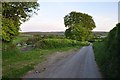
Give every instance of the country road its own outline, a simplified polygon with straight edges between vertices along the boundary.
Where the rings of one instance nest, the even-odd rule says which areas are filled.
[[[92,44],[88,45],[90,46],[85,46],[80,49],[77,53],[70,55],[56,63],[57,64],[54,64],[48,68],[44,71],[40,73],[31,74],[24,77],[29,78],[102,78],[101,74],[100,73],[97,65],[96,64],[93,51]]]

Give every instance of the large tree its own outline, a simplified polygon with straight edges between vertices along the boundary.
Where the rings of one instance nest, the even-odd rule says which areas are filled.
[[[5,2],[3,3],[2,4],[2,40],[8,42],[12,40],[15,36],[19,34],[20,26],[22,23],[28,20],[29,20],[30,17],[35,13],[36,13],[37,10],[40,10],[38,9],[39,5],[37,2]]]
[[[91,30],[96,27],[95,24],[94,19],[93,21],[92,16],[89,15],[84,13],[76,12],[72,12],[70,13],[64,17],[64,21],[65,27],[69,28],[67,30],[66,28],[65,34],[67,38],[79,40],[84,41],[84,40],[88,40],[88,39],[91,34]]]

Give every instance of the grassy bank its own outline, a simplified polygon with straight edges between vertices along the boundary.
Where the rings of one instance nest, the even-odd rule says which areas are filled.
[[[4,53],[3,56],[3,66],[2,64],[3,68],[3,77],[8,77],[8,78],[12,77],[14,78],[23,76],[24,74],[30,70],[34,69],[34,66],[41,62],[45,61],[46,60],[46,56],[58,51],[60,52],[67,51],[73,49],[77,49],[81,47],[79,46],[74,47],[72,46],[70,47],[59,48],[49,49],[36,49],[26,52],[20,52],[19,50],[15,49],[11,50],[7,53]]]

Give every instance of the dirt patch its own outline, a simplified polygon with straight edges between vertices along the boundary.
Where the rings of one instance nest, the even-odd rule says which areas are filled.
[[[70,55],[73,54],[77,53],[79,51],[77,50],[70,50],[66,52],[56,52],[48,56],[47,55],[46,61],[43,62],[38,64],[38,65],[35,66],[34,70],[28,72],[23,78],[28,78],[26,77],[32,74],[39,73],[40,73],[44,71],[51,66],[58,62],[64,58],[65,58]]]
[[[29,51],[33,49],[33,47],[24,47],[20,49],[21,51],[26,52],[24,51]]]

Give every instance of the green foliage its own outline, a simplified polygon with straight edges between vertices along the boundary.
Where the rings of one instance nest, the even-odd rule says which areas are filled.
[[[111,59],[110,58],[109,60],[110,56],[108,56],[108,51],[107,50],[104,42],[95,42],[93,45],[93,47],[95,55],[95,59],[99,67],[101,72],[102,72],[104,78],[105,77],[106,78],[111,76],[108,75],[112,74],[108,72],[111,70],[108,70],[108,68],[110,64],[107,62],[110,62]],[[109,58],[108,59],[108,57],[109,57]],[[112,68],[111,67],[111,69],[112,69]]]
[[[119,61],[120,57],[120,23],[118,23],[109,33],[107,37],[104,42],[94,43],[94,48],[96,59],[97,63],[98,61],[98,65],[99,65],[102,72],[105,78],[107,77],[108,78],[119,78],[120,70],[120,66],[119,68],[120,64],[120,59]]]
[[[15,37],[12,42],[14,44],[22,43],[27,41],[29,37],[24,36],[20,36],[20,35],[16,37]]]
[[[80,26],[87,28],[85,29],[93,30],[91,29],[95,28],[95,23],[90,15],[84,13],[76,12],[74,12],[74,11],[70,13],[64,17],[64,21],[65,27],[71,27],[76,24],[82,25]]]
[[[58,48],[72,46],[81,46],[81,43],[79,41],[66,39],[45,39],[38,41],[35,45],[36,48],[44,49],[45,47],[45,49],[48,48]]]
[[[91,30],[96,27],[95,24],[95,23],[90,15],[84,13],[76,12],[72,12],[70,13],[64,17],[64,21],[65,27],[68,27],[68,29],[66,29],[65,34],[66,37],[72,39],[83,41],[91,39],[92,35],[91,32],[92,34]]]
[[[19,26],[21,26],[16,23],[18,22],[11,19],[2,18],[2,37],[3,41],[5,41],[7,42],[12,41],[10,40],[14,38],[13,37],[19,34]]]
[[[22,23],[20,21],[26,22],[24,21],[28,20],[35,12],[36,14],[36,10],[38,10],[38,8],[39,4],[36,2],[4,2],[2,3],[2,7],[3,11],[2,9],[2,15],[3,17],[8,19],[9,18],[15,20],[20,22],[18,23]]]
[[[38,8],[39,4],[36,2],[24,2],[26,3],[20,2],[3,2],[2,5],[2,35],[3,41],[8,42],[10,42],[14,37],[14,36],[18,35],[20,29],[19,27],[21,23],[26,21],[29,20],[29,19],[35,12],[36,14],[36,10],[38,10]]]
[[[84,46],[89,46],[91,44],[87,41],[83,41],[82,43],[81,41],[81,45]]]
[[[32,35],[34,36],[27,39],[29,40],[26,40],[26,44],[31,45],[33,45],[37,42],[43,38],[39,35]]]
[[[68,28],[65,32],[66,37],[70,39],[82,41],[88,40],[92,38],[92,32],[83,27],[81,27],[81,26],[77,24],[78,25],[73,26],[72,28]]]
[[[64,35],[47,35],[46,39],[47,38],[51,38],[54,39],[52,38],[57,39],[64,39],[65,38]]]

